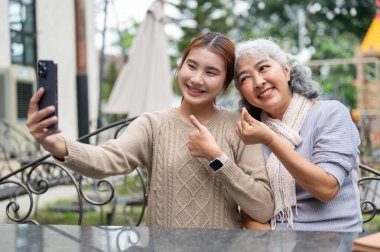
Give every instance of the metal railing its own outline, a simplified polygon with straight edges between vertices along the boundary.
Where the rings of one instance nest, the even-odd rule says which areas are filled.
[[[36,143],[32,137],[23,131],[18,127],[10,123],[4,119],[0,119],[0,176],[4,175],[5,172],[10,172],[11,165],[10,162],[12,160],[16,160],[20,162],[20,163],[24,163],[36,156],[41,155],[42,151],[38,143]]]
[[[20,223],[39,223],[34,217],[38,215],[38,204],[40,197],[47,194],[50,189],[69,185],[75,188],[75,200],[70,204],[51,207],[57,211],[70,211],[77,214],[77,224],[81,225],[83,222],[83,217],[86,212],[86,206],[96,207],[100,207],[100,224],[112,224],[118,209],[122,203],[123,213],[125,215],[125,225],[136,226],[140,225],[143,219],[147,202],[147,186],[146,173],[142,167],[138,167],[135,172],[129,175],[121,176],[115,176],[109,179],[94,180],[71,171],[62,165],[54,161],[51,155],[45,155],[27,162],[18,160],[19,168],[15,169],[9,169],[8,173],[0,177],[0,201],[4,202],[7,201],[5,208],[6,216],[11,222]],[[101,128],[78,139],[78,141],[86,141],[90,138],[106,131],[113,130],[115,139],[121,131],[129,125],[135,118],[130,118],[113,123]],[[11,155],[5,148],[1,148],[4,157],[4,167],[8,162],[7,158],[12,159]],[[127,193],[127,196],[118,195],[115,184],[119,184]],[[106,214],[103,208],[105,205],[109,206]],[[138,206],[137,214],[136,210],[128,211],[128,209],[134,209]],[[137,215],[136,219],[127,215]],[[104,221],[104,213],[106,221]]]
[[[361,195],[361,206],[362,212],[369,215],[369,217],[363,220],[363,224],[369,222],[379,213],[380,191],[380,172],[364,164],[359,164],[359,168],[362,173],[361,177],[358,180],[358,184]]]

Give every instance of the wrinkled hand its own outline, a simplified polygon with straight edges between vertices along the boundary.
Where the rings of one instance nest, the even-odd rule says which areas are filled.
[[[269,146],[272,142],[274,138],[275,134],[270,128],[263,123],[253,118],[248,112],[246,108],[242,108],[241,120],[237,122],[236,129],[237,133],[243,142],[248,145],[251,144],[255,144],[260,143]]]
[[[34,137],[37,142],[41,144],[44,149],[50,152],[55,151],[53,150],[59,141],[63,140],[57,135],[60,131],[59,129],[53,130],[49,130],[46,128],[57,121],[57,117],[55,116],[47,118],[46,117],[51,114],[55,111],[55,106],[50,106],[40,110],[38,110],[38,103],[44,93],[44,89],[40,88],[35,95],[31,98],[28,111],[27,118],[27,126],[31,135]]]
[[[188,147],[190,154],[194,157],[199,157],[208,159],[210,161],[215,159],[223,154],[223,152],[220,148],[216,142],[214,138],[207,128],[198,121],[195,116],[191,115],[189,118],[191,122],[198,130],[194,131],[189,134],[188,143]]]

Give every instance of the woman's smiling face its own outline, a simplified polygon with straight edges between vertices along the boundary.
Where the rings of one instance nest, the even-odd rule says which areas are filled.
[[[236,67],[237,80],[241,94],[243,95],[250,104],[267,112],[273,118],[281,119],[287,108],[292,97],[291,89],[290,91],[288,83],[290,79],[290,66],[287,65],[283,67],[280,63],[264,54],[259,54],[254,56],[250,55],[242,57],[238,60]]]
[[[222,90],[226,79],[226,70],[225,63],[222,57],[212,52],[205,47],[192,48],[179,71],[178,76],[178,82],[184,98],[182,101],[195,105],[213,104],[216,98]]]

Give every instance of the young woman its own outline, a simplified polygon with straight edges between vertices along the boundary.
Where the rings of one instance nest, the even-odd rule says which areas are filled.
[[[57,135],[58,131],[50,131],[46,129],[55,119],[43,119],[55,109],[48,108],[38,111],[37,104],[44,92],[40,89],[31,100],[28,118],[28,126],[31,133],[40,144],[67,167],[89,177],[100,178],[112,175],[129,173],[139,165],[147,166],[149,181],[148,210],[147,226],[156,227],[193,227],[216,228],[242,228],[242,223],[238,206],[257,221],[263,223],[269,221],[273,214],[274,204],[265,167],[261,145],[245,146],[235,131],[235,125],[240,115],[215,106],[216,97],[230,84],[233,77],[234,59],[234,45],[228,38],[217,33],[211,32],[195,38],[185,50],[177,72],[178,82],[183,95],[183,101],[179,107],[165,111],[143,114],[129,125],[124,134],[119,138],[98,146],[86,145]]]
[[[297,63],[294,57],[286,53],[276,44],[269,40],[260,39],[243,42],[237,45],[236,54],[235,76],[237,87],[243,96],[241,102],[243,107],[241,120],[237,125],[237,131],[242,140],[247,144],[263,143],[268,175],[274,195],[275,205],[275,212],[272,221],[272,228],[281,229],[293,228],[295,230],[349,231],[354,232],[362,231],[362,223],[359,194],[357,186],[357,173],[359,153],[358,147],[360,143],[358,132],[345,106],[337,101],[319,101],[313,100],[319,96],[320,90],[318,83],[312,80],[310,69]],[[250,220],[249,216],[245,216],[245,224],[248,228],[255,223]]]

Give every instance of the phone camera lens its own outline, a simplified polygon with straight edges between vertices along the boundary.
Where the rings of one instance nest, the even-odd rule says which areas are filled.
[[[39,62],[38,65],[38,75],[41,77],[46,77],[47,73],[47,67],[45,63],[41,62]]]

